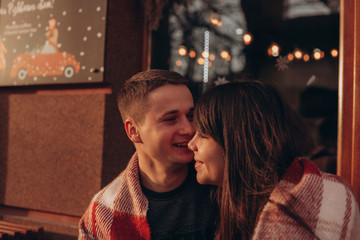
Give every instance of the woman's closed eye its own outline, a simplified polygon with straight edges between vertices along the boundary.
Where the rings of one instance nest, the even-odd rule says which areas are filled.
[[[198,131],[197,130],[196,135],[200,138],[207,138],[207,136],[205,134]]]

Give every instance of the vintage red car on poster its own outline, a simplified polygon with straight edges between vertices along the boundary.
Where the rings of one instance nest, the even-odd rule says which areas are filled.
[[[27,77],[40,76],[46,77],[47,76],[63,76],[68,79],[73,77],[75,73],[79,73],[80,67],[80,63],[76,61],[75,56],[69,53],[65,52],[61,52],[56,48],[54,46],[50,52],[48,48],[46,51],[42,51],[38,53],[26,53],[18,54],[14,59],[10,73],[10,77],[13,78],[17,77],[19,80],[23,80]]]

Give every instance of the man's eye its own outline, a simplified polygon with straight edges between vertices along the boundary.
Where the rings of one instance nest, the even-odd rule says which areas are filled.
[[[169,122],[174,121],[177,119],[175,117],[172,117],[164,119],[165,122]]]
[[[189,114],[188,113],[187,117],[189,121],[193,121],[194,115],[193,113]]]

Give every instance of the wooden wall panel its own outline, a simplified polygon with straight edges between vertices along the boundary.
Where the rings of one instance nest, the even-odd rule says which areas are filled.
[[[105,100],[104,94],[78,95],[61,95],[55,96],[12,94],[9,99],[8,131],[6,173],[6,185],[3,200],[0,204],[10,206],[78,216],[82,215],[82,210],[87,207],[88,201],[101,185],[101,174],[103,143],[104,110]]]

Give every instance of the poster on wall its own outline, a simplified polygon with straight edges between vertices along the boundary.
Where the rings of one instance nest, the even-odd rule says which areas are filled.
[[[106,18],[107,0],[0,0],[0,86],[14,86],[81,83],[91,83],[103,81]]]

